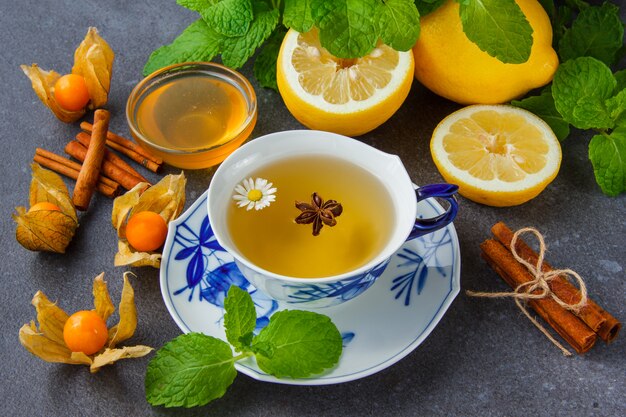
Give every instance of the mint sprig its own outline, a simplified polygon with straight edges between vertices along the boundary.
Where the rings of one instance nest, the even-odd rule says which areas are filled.
[[[327,316],[321,315],[313,312],[293,310],[286,310],[275,313],[272,317],[269,324],[253,340],[251,348],[256,354],[257,363],[262,370],[277,377],[287,377],[296,378],[313,374],[317,374],[337,363],[342,351],[342,341],[340,333]]]
[[[256,318],[254,305],[249,293],[235,286],[231,286],[224,303],[225,311],[224,321],[228,343],[217,338],[197,333],[191,333],[177,337],[163,346],[149,363],[145,378],[146,398],[150,404],[171,407],[192,407],[206,404],[224,395],[236,376],[235,362],[253,356],[262,370],[277,377],[304,378],[321,372],[336,365],[342,352],[342,338],[337,328],[328,317],[317,313],[297,310],[286,310],[275,313],[270,319],[269,324],[254,337]],[[232,348],[241,353],[235,356]]]
[[[334,56],[342,58],[358,58],[368,55],[380,41],[400,51],[409,51],[418,39],[420,31],[420,13],[425,14],[432,12],[444,4],[444,0],[177,0],[178,4],[200,14],[201,20],[193,23],[170,44],[159,48],[152,53],[143,69],[144,76],[164,66],[189,61],[208,61],[221,54],[223,64],[236,69],[244,65],[261,46],[266,45],[256,57],[254,73],[262,86],[276,89],[275,64],[283,34],[290,28],[303,33],[317,27],[321,44]],[[530,27],[514,0],[456,0],[460,5],[460,14],[464,20],[463,27],[469,39],[476,43],[481,49],[507,63],[523,62],[528,59],[532,42]]]
[[[552,0],[542,0],[542,4],[551,17],[558,40],[558,51],[562,62],[555,74],[552,84],[545,88],[539,96],[532,96],[510,103],[535,113],[549,124],[559,139],[564,140],[569,134],[570,126],[583,130],[591,130],[596,133],[590,141],[588,155],[592,165],[595,178],[603,193],[609,196],[616,196],[626,191],[626,69],[614,73],[608,65],[614,63],[624,50],[624,26],[619,17],[619,9],[611,3],[605,3],[599,6],[592,6],[581,0],[570,1],[568,6],[555,7]],[[578,9],[577,16],[573,12],[574,8]]]
[[[591,56],[609,65],[615,63],[618,53],[623,44],[624,28],[619,16],[619,8],[611,3],[605,3],[598,7],[587,7],[582,9],[570,28],[565,30],[558,44],[558,53],[562,61],[566,61],[572,59],[585,56]]]

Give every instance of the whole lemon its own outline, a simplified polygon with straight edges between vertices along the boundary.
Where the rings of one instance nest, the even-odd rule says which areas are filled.
[[[529,60],[520,64],[506,64],[480,50],[478,46],[469,40],[463,31],[459,13],[459,5],[456,1],[448,0],[444,5],[421,19],[421,34],[413,49],[415,61],[415,77],[425,86],[435,93],[460,104],[494,104],[506,102],[523,95],[532,89],[540,87],[550,82],[558,66],[558,57],[552,46],[552,30],[549,18],[540,3],[535,0],[515,0],[533,29],[533,43]]]

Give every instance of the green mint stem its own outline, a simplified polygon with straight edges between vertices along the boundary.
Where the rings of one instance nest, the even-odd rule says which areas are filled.
[[[236,362],[238,361],[254,355],[254,353],[249,351],[247,351],[233,357],[233,361]]]

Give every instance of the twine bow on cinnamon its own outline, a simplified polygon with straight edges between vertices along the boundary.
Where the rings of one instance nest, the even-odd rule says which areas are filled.
[[[498,298],[509,297],[513,298],[520,309],[533,324],[555,345],[560,348],[564,355],[570,356],[571,352],[556,340],[528,311],[522,301],[533,300],[550,297],[563,308],[576,313],[587,304],[587,290],[581,275],[570,269],[544,270],[543,266],[546,247],[544,239],[540,232],[534,228],[526,227],[515,232],[511,241],[510,250],[515,260],[525,267],[534,278],[517,286],[513,292],[482,292],[466,291],[466,295],[477,297]],[[568,303],[559,298],[551,289],[549,283],[558,276],[573,277],[578,285],[580,296],[578,302]],[[532,233],[539,242],[539,252],[536,265],[532,265],[519,255],[516,248],[518,237],[525,233]]]

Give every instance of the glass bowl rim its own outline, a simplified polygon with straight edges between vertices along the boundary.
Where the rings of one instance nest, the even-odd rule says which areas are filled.
[[[126,104],[126,120],[132,135],[148,145],[164,153],[175,155],[193,155],[215,150],[227,145],[238,138],[254,121],[257,115],[257,104],[256,93],[249,80],[240,73],[222,64],[212,62],[190,61],[171,65],[158,69],[142,79],[132,90],[128,97]],[[133,114],[137,107],[136,101],[144,91],[155,83],[161,81],[163,77],[170,73],[180,74],[182,72],[189,72],[199,70],[209,70],[207,75],[217,79],[216,73],[221,78],[240,86],[239,90],[248,104],[248,113],[246,118],[237,130],[233,132],[231,136],[227,141],[215,146],[191,150],[175,150],[155,143],[140,132]]]

